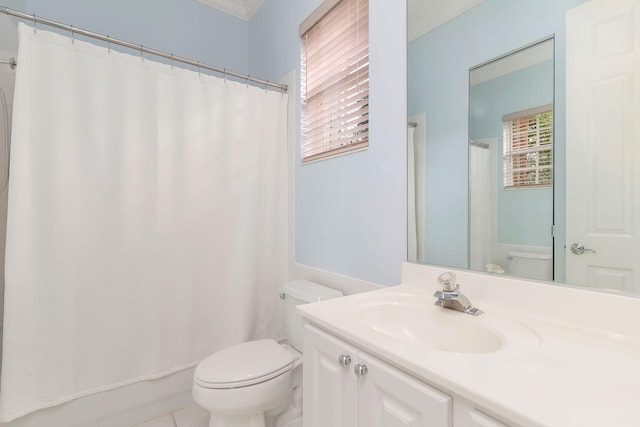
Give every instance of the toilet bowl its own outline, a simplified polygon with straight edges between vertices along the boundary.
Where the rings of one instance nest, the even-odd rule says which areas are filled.
[[[291,346],[282,345],[271,339],[256,340],[243,343],[218,351],[200,362],[194,371],[193,398],[196,403],[211,412],[210,427],[265,427],[265,418],[281,415],[288,419],[301,414],[302,319],[295,309],[296,305],[342,296],[341,292],[304,280],[298,280],[284,284],[282,297],[285,301],[285,314],[287,330]]]

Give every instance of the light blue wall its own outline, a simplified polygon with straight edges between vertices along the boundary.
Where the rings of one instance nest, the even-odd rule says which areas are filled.
[[[410,43],[408,51],[408,109],[409,115],[425,112],[427,121],[426,231],[427,259],[430,263],[467,268],[468,154],[467,148],[468,110],[468,70],[472,67],[520,47],[554,34],[556,38],[555,98],[556,140],[565,136],[565,12],[585,0],[486,0],[473,9]],[[560,236],[564,235],[565,176],[555,176],[556,225]],[[556,271],[564,271],[563,239],[555,239]],[[565,152],[556,150],[556,163],[564,161]]]
[[[384,285],[399,284],[401,263],[406,257],[406,7],[405,2],[390,2],[386,0],[370,0],[370,57],[371,65],[370,150],[301,167],[297,161],[295,166],[296,182],[296,260],[300,263]],[[298,25],[320,4],[321,0],[266,0],[251,20],[247,22],[207,6],[195,0],[57,0],[8,0],[7,6],[86,29],[240,72],[271,80],[279,80],[294,69],[299,78],[300,48]],[[291,100],[296,104],[296,148],[299,144],[300,97],[298,80]]]
[[[196,60],[243,73],[248,73],[248,22],[210,7],[196,0],[43,0],[7,1],[2,4],[25,12],[124,40]]]
[[[26,0],[3,0],[1,4],[2,4],[3,7],[6,7],[17,10],[23,10],[25,6],[26,2]]]
[[[250,73],[277,81],[295,68],[298,81],[291,101],[296,103],[295,222],[295,258],[298,263],[384,285],[399,284],[401,263],[406,256],[406,2],[382,0],[370,0],[370,148],[365,151],[300,166],[299,142],[300,92],[300,42],[297,26],[320,4],[319,0],[266,0],[250,22]]]
[[[469,107],[469,137],[475,140],[486,138],[497,137],[498,143],[496,152],[497,178],[497,243],[552,247],[551,227],[553,223],[553,188],[535,188],[504,190],[503,174],[503,115],[552,103],[554,82],[553,61],[549,60],[477,85],[470,88]],[[556,144],[556,149],[564,150],[564,146]],[[556,169],[556,173],[564,174],[563,170]]]

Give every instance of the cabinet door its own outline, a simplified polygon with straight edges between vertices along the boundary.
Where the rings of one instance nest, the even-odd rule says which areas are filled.
[[[359,427],[401,427],[405,426],[418,427],[450,427],[452,423],[452,398],[445,394],[409,376],[366,354],[361,352],[358,363],[365,365],[368,373],[359,378]]]
[[[476,410],[472,410],[469,415],[470,415],[470,427],[507,427],[506,425],[496,420],[491,417]]]
[[[357,380],[353,370],[357,357],[357,351],[352,347],[313,326],[306,324],[304,330],[303,353],[304,360],[303,367],[303,413],[304,427],[352,427],[357,426]],[[352,362],[346,366],[341,366],[339,359],[342,355],[350,357]]]

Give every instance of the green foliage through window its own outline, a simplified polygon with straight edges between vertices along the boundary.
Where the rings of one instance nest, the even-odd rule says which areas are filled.
[[[503,141],[504,188],[514,188],[538,186],[551,186],[553,182],[553,111],[546,111],[541,113],[526,116],[510,120],[504,122],[504,136]]]

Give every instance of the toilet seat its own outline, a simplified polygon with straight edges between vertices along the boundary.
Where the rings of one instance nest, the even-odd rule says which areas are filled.
[[[197,367],[194,374],[194,382],[201,387],[211,389],[226,389],[244,387],[257,384],[274,378],[290,370],[293,366],[294,361],[292,354],[272,339],[265,339],[242,343],[222,350],[215,353],[202,361]]]

